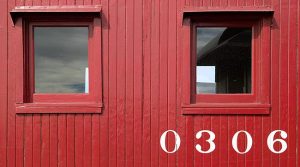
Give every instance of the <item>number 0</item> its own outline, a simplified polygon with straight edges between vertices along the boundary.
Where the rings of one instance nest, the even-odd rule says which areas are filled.
[[[179,149],[180,145],[181,142],[180,137],[176,132],[177,131],[172,130],[168,130],[166,131],[161,135],[160,142],[161,148],[167,153],[174,153]],[[166,136],[168,132],[172,132],[174,134],[175,138],[175,146],[173,150],[174,151],[168,151],[166,148],[165,141],[166,143],[165,139],[166,141]]]
[[[236,132],[233,137],[232,140],[232,146],[235,151],[240,154],[244,154],[248,152],[248,150],[249,152],[252,146],[252,142],[253,143],[251,135],[246,131],[241,130],[241,131]],[[239,134],[242,133],[242,132],[246,134],[247,140],[247,146],[245,151],[243,152],[239,151],[238,147],[237,146],[237,139]]]

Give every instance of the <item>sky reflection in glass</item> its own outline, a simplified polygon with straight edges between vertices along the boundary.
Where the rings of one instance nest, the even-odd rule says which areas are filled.
[[[35,78],[35,93],[85,93],[85,70],[88,65],[88,27],[34,27],[34,44]]]

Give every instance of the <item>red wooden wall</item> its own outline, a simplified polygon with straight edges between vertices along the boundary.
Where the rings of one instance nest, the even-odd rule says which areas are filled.
[[[185,166],[275,166],[299,166],[299,154],[295,153],[299,142],[297,129],[299,114],[297,109],[300,103],[300,92],[298,79],[300,75],[296,68],[300,65],[299,52],[300,36],[299,29],[300,8],[298,0],[124,0],[0,0],[0,74],[1,78],[0,91],[0,167],[10,166],[41,166],[45,167],[50,166],[70,167],[77,166],[101,166],[105,167],[124,166],[132,167]],[[182,115],[180,109],[181,100],[180,93],[181,72],[182,42],[182,10],[184,6],[222,7],[233,6],[271,6],[274,10],[275,23],[272,29],[271,40],[271,53],[279,57],[279,67],[272,72],[279,74],[279,81],[272,80],[272,86],[279,90],[273,93],[271,114],[266,116],[225,115],[187,116]],[[104,103],[105,107],[102,114],[15,114],[14,98],[15,94],[14,77],[10,75],[14,70],[11,56],[16,48],[12,40],[14,30],[8,12],[17,5],[91,5],[101,4],[103,8],[103,61]],[[282,154],[278,155],[270,152],[266,143],[266,139],[270,132],[280,128],[288,133],[288,149]],[[231,139],[234,133],[239,130],[246,130],[252,135],[254,144],[250,152],[244,155],[237,154],[231,147]],[[159,143],[160,135],[167,129],[175,129],[181,137],[181,145],[179,151],[175,154],[166,154],[160,147]],[[212,130],[216,135],[216,150],[210,154],[200,154],[194,147],[196,143],[200,143],[205,148],[209,147],[205,140],[195,140],[196,132],[203,129]],[[240,144],[241,150],[244,145]],[[175,142],[170,140],[169,144]]]

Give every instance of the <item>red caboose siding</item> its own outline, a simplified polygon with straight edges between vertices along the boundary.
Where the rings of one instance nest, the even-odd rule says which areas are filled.
[[[299,143],[298,125],[300,97],[299,69],[300,30],[299,21],[300,15],[299,0],[199,0],[51,0],[1,0],[0,11],[0,54],[1,58],[0,65],[0,166],[41,166],[45,167],[50,166],[70,167],[75,166],[100,166],[107,167],[122,166],[134,167],[180,166],[231,166],[299,166],[299,148],[296,154]],[[272,57],[279,57],[277,68],[272,68],[272,73],[278,74],[278,78],[272,78],[272,94],[270,115],[181,115],[181,87],[182,77],[181,72],[183,52],[182,13],[183,7],[197,7],[195,6],[224,8],[229,7],[272,7],[274,11],[274,20],[271,33],[271,51]],[[15,114],[15,77],[9,74],[14,73],[14,62],[11,55],[16,54],[15,49],[19,47],[12,40],[16,35],[14,29],[21,27],[13,27],[9,13],[15,6],[48,6],[51,5],[102,5],[102,17],[103,93],[104,107],[101,114]],[[285,130],[288,134],[287,143],[289,148],[283,153],[278,155],[270,152],[265,141],[270,132],[278,129]],[[252,136],[254,144],[250,151],[243,155],[238,154],[231,148],[231,141],[233,134],[240,130],[247,130]],[[167,154],[161,148],[159,143],[160,135],[169,128],[177,131],[181,138],[181,145],[176,154]],[[204,140],[195,140],[195,133],[204,129],[212,130],[216,135],[216,150],[209,154],[200,154],[194,147],[198,142],[205,148],[209,148]],[[170,140],[170,146],[175,142]],[[244,148],[242,143],[239,148]],[[241,136],[240,140],[246,139]]]

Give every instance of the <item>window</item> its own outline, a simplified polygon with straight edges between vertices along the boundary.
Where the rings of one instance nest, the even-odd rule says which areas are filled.
[[[183,62],[182,103],[183,114],[269,114],[270,107],[271,83],[270,31],[271,23],[271,18],[268,14],[251,12],[242,12],[238,14],[229,11],[211,11],[204,13],[191,12],[184,15],[183,28],[184,38],[183,55]]]
[[[16,108],[16,113],[101,113],[102,104],[101,47],[101,21],[98,13],[100,9],[93,7],[74,7],[74,10],[70,7],[57,9],[53,7],[43,9],[22,7],[14,10],[16,12],[21,11],[22,18],[17,20],[15,26],[17,30],[22,31],[23,36],[22,50],[25,52],[15,58],[18,63],[16,77],[17,81],[16,85],[18,90],[17,93],[18,102]],[[46,13],[37,14],[44,11]]]

